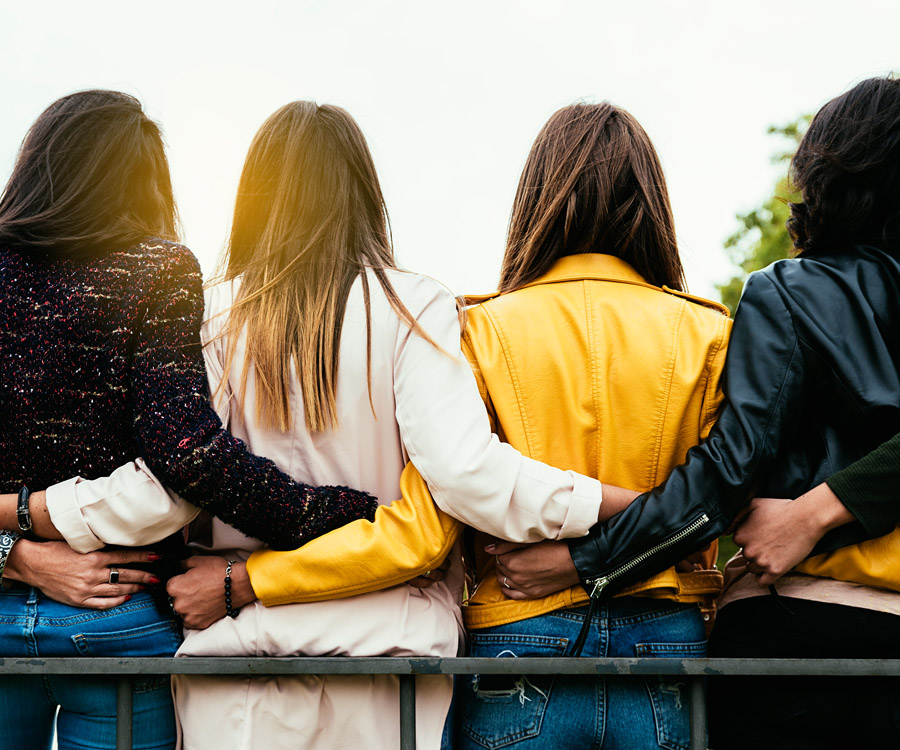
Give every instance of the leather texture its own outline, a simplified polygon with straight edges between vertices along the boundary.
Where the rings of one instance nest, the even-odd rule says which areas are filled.
[[[723,381],[725,403],[720,417],[706,442],[690,451],[684,464],[674,470],[664,484],[641,497],[606,524],[597,525],[586,538],[570,541],[570,549],[582,580],[607,578],[604,597],[664,568],[721,534],[752,496],[797,497],[870,451],[900,430],[900,291],[900,264],[894,255],[878,246],[858,245],[833,254],[780,261],[749,277],[734,323]],[[833,554],[804,564],[802,571],[880,586],[883,556],[900,550],[898,541]],[[818,554],[851,546],[870,537],[861,524],[855,522],[830,532],[813,551]]]
[[[337,599],[375,591],[404,582],[438,567],[448,555],[459,536],[461,524],[436,507],[426,484],[413,464],[408,463],[401,476],[400,485],[403,499],[377,509],[374,523],[363,520],[346,525],[336,533],[329,533],[290,553],[263,549],[253,554],[246,564],[254,587],[266,607],[300,601],[307,602]],[[273,557],[276,565],[269,565],[269,557]]]
[[[719,383],[731,321],[722,306],[648,284],[626,263],[614,256],[591,253],[563,257],[540,279],[512,293],[468,300],[481,303],[468,309],[463,344],[497,434],[527,456],[631,489],[648,489],[659,483],[710,430],[722,403]],[[494,557],[481,552],[489,540],[484,534],[475,536],[477,586],[463,611],[469,629],[501,625],[584,603],[588,598],[579,585],[539,600],[517,601],[505,598],[496,579]],[[671,568],[634,580],[624,593],[707,604],[721,590],[721,573],[710,569],[681,575]],[[713,568],[716,545],[706,554],[705,567]]]

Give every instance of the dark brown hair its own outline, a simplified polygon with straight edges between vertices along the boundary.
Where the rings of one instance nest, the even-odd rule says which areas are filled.
[[[434,344],[400,300],[384,271],[396,267],[391,245],[387,213],[375,167],[364,136],[353,118],[343,108],[298,100],[281,108],[265,121],[250,146],[238,188],[231,234],[226,247],[224,278],[240,278],[240,289],[224,329],[229,341],[223,386],[234,363],[238,336],[246,329],[249,356],[244,360],[236,400],[243,409],[249,364],[254,363],[257,389],[256,416],[259,424],[291,430],[292,417],[289,399],[292,366],[300,383],[307,429],[317,432],[336,425],[336,386],[340,340],[347,297],[356,278],[361,276],[367,318],[367,364],[371,361],[369,297],[366,269],[371,269],[394,310],[410,329]]]
[[[684,290],[684,272],[678,254],[671,208],[661,165],[649,137],[631,114],[607,102],[596,104],[577,103],[558,110],[541,130],[530,152],[518,186],[511,215],[499,286],[501,293],[515,290],[544,274],[562,256],[592,252],[612,254],[626,261],[651,284]]]
[[[0,198],[0,244],[55,257],[89,257],[127,248],[149,236],[176,239],[177,217],[164,145],[158,126],[143,113],[140,101],[124,93],[103,90],[81,91],[58,99],[41,114],[26,134],[9,180]]]
[[[802,197],[802,202],[791,204],[791,216],[787,224],[796,248],[805,254],[825,252],[857,242],[880,242],[896,241],[900,232],[900,80],[885,77],[866,80],[824,105],[812,121],[792,161],[791,181]]]

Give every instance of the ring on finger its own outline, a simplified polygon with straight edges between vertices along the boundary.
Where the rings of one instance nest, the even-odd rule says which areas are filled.
[[[431,573],[432,571],[430,570],[428,570],[423,573],[422,572],[422,577],[426,578],[430,578]]]
[[[510,589],[511,588],[508,582],[508,577],[504,576],[503,582],[502,586],[508,589]]]
[[[176,617],[180,617],[180,615],[175,608],[174,600],[173,597],[169,596],[168,599],[168,603],[170,608],[172,612]]]
[[[111,567],[109,570],[108,584],[119,584],[120,573],[119,569],[115,567]]]

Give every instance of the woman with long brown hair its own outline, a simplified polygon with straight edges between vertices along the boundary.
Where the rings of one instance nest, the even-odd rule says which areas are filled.
[[[49,105],[29,130],[0,200],[0,393],[0,489],[4,494],[0,538],[0,655],[8,657],[172,655],[182,638],[168,607],[147,591],[164,577],[163,571],[133,570],[125,564],[145,565],[184,551],[178,535],[156,548],[78,556],[62,543],[42,541],[61,537],[49,514],[45,488],[90,506],[93,528],[62,518],[59,523],[77,538],[97,533],[107,541],[121,541],[108,528],[125,524],[129,541],[157,542],[197,512],[179,499],[147,509],[144,520],[158,511],[155,524],[139,523],[80,491],[78,478],[102,477],[139,454],[166,485],[193,502],[276,545],[292,547],[347,521],[374,513],[374,498],[345,488],[315,488],[293,482],[270,461],[253,456],[223,428],[208,402],[198,334],[203,306],[198,263],[186,248],[175,243],[177,218],[161,132],[133,97],[114,91],[93,90],[71,94]],[[115,746],[116,687],[103,677],[57,676],[0,679],[0,739],[6,747],[49,749],[56,724],[59,748]],[[172,748],[176,736],[168,679],[154,677],[135,681],[134,735],[143,748]]]
[[[464,345],[488,400],[498,433],[529,456],[586,473],[623,488],[646,489],[659,482],[710,429],[719,411],[719,381],[730,325],[722,306],[686,295],[665,180],[658,157],[645,131],[629,112],[606,103],[573,105],[557,111],[540,131],[528,157],[514,201],[498,292],[469,309]],[[702,656],[705,652],[704,614],[721,585],[721,575],[714,571],[715,547],[704,553],[701,564],[640,579],[620,597],[595,608],[574,576],[557,592],[526,601],[527,589],[508,564],[513,546],[482,535],[476,536],[476,587],[464,611],[472,656]],[[567,747],[639,748],[687,746],[689,739],[688,699],[678,681],[657,678],[629,679],[526,675],[497,677],[482,675],[467,680],[462,693],[460,734],[461,748],[544,748]],[[541,556],[545,543],[527,549],[527,554]]]
[[[896,635],[900,626],[900,537],[895,486],[882,479],[865,491],[846,492],[847,476],[821,484],[900,431],[900,80],[890,76],[865,80],[825,104],[812,120],[791,162],[791,178],[802,198],[791,204],[790,231],[798,256],[776,262],[748,278],[736,315],[724,373],[724,406],[713,431],[661,485],[636,499],[624,512],[564,548],[567,575],[579,576],[597,603],[721,534],[745,506],[749,511],[734,539],[748,545],[745,569],[728,584],[710,640],[711,655],[748,658],[900,658]],[[893,680],[865,679],[849,684],[837,678],[763,676],[710,684],[710,739],[717,749],[900,747],[900,698]],[[536,577],[548,581],[546,558]]]

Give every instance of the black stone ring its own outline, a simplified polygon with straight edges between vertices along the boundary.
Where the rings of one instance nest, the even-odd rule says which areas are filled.
[[[109,572],[108,583],[111,584],[119,584],[120,573],[118,568],[112,567]]]

